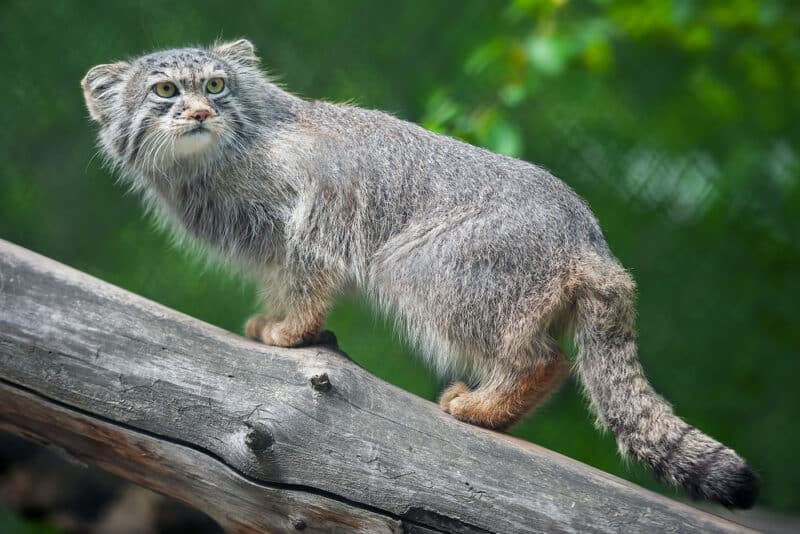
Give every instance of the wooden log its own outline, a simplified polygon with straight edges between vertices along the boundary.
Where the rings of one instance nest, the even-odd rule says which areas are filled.
[[[0,241],[0,426],[63,449],[74,456],[203,510],[231,531],[406,532],[745,532],[744,527],[669,499],[535,445],[458,422],[430,403],[379,380],[332,347],[317,346],[295,349],[267,347],[193,319],[9,243]]]
[[[297,530],[312,532],[327,532],[352,531],[386,533],[400,532],[400,522],[392,518],[306,491],[289,488],[276,488],[246,479],[216,459],[191,447],[143,433],[70,409],[39,395],[5,383],[0,383],[0,428],[46,444],[54,444],[81,462],[92,463],[112,473],[200,508],[231,532],[293,532]]]

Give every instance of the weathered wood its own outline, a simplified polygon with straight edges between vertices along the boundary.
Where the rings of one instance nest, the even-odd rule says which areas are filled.
[[[361,532],[388,533],[401,531],[399,521],[329,498],[289,488],[275,488],[248,480],[209,455],[173,441],[164,440],[64,407],[40,396],[0,382],[0,428],[64,450],[81,462],[92,463],[114,474],[173,497],[202,510],[232,532],[295,532],[300,524],[309,532]]]
[[[277,531],[316,530],[439,532],[743,532],[745,528],[666,498],[532,444],[455,421],[432,404],[381,381],[331,348],[277,349],[252,342],[163,307],[16,246],[0,241],[0,426],[61,447],[77,457],[204,510],[229,528]]]

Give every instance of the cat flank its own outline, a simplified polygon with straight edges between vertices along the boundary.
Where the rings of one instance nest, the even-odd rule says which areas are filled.
[[[571,367],[560,347],[562,337],[573,332],[578,351],[575,367],[601,427],[611,427],[622,454],[651,466],[661,480],[684,487],[692,497],[717,501],[728,507],[751,507],[757,495],[757,480],[748,464],[733,451],[682,421],[648,383],[637,357],[633,279],[613,256],[589,207],[567,185],[536,165],[494,153],[427,130],[384,113],[351,106],[301,99],[276,86],[260,69],[253,45],[245,39],[206,48],[174,49],[92,68],[81,82],[91,118],[99,123],[101,151],[156,215],[179,234],[201,244],[259,279],[268,313],[249,319],[245,334],[270,345],[289,347],[315,342],[338,291],[353,285],[393,317],[438,373],[470,375],[477,387],[455,382],[441,394],[440,407],[461,421],[495,429],[505,429],[535,408],[564,380]]]

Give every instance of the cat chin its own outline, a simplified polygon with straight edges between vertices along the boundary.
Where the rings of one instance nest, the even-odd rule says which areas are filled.
[[[210,131],[201,131],[182,135],[176,139],[174,146],[174,153],[176,157],[181,158],[201,157],[207,155],[213,148],[215,137]]]

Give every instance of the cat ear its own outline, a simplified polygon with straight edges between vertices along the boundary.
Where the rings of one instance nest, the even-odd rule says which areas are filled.
[[[98,65],[88,71],[81,82],[85,99],[91,118],[102,125],[108,121],[113,102],[118,96],[125,75],[130,68],[130,64],[123,62]]]
[[[212,47],[213,52],[224,58],[237,63],[253,66],[257,64],[259,60],[255,53],[255,47],[248,39],[240,39],[236,41],[225,43],[217,43]]]

